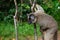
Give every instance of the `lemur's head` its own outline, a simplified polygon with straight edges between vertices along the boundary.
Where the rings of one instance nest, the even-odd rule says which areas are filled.
[[[36,23],[37,20],[35,15],[32,13],[31,14],[27,14],[28,21],[31,25],[31,23]]]

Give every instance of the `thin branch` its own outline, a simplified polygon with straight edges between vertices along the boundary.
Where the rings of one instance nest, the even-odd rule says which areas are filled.
[[[33,4],[32,1],[33,0],[29,0],[31,5]]]
[[[35,12],[34,8],[36,7],[36,0],[34,0],[32,3],[32,0],[29,0],[31,5],[33,5],[31,7],[31,11],[34,12]]]
[[[33,3],[34,4],[36,4],[36,0],[34,0]]]
[[[34,23],[34,40],[38,40],[37,32],[36,23]],[[34,9],[36,5],[36,0],[34,0],[32,3],[32,0],[30,0],[30,4],[33,5],[31,7],[31,11],[34,12],[36,11]]]
[[[34,23],[34,40],[38,40],[37,31],[36,23]]]
[[[16,10],[15,15],[16,17],[17,15],[18,8],[16,0],[14,0]]]
[[[34,23],[34,40],[38,40],[37,32],[36,23]],[[34,12],[36,11],[34,9],[36,5],[36,0],[33,1],[33,4],[32,1],[33,0],[30,0],[30,4],[33,5],[31,7],[31,11]]]
[[[15,5],[16,9],[16,11],[14,16],[14,20],[15,30],[15,35],[16,33],[15,37],[16,35],[16,40],[18,40],[18,36],[17,25],[17,14],[18,8],[16,0],[14,0]]]
[[[19,0],[21,1],[21,7],[20,18],[22,18],[22,10],[23,12],[22,6],[23,0]],[[22,19],[20,19],[20,23],[22,24]]]
[[[23,0],[21,0],[21,17],[22,15],[22,6]]]
[[[14,20],[15,32],[16,40],[18,40],[18,34],[17,25],[17,21],[14,15]]]

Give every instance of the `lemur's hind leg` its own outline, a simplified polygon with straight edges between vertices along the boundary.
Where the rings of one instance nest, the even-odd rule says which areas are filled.
[[[56,29],[52,28],[50,29],[49,29],[45,32],[44,33],[44,40],[57,40],[57,34]]]

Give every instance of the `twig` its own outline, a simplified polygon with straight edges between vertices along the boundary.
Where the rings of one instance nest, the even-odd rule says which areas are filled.
[[[29,0],[31,5],[33,4],[32,1],[33,0]]]
[[[38,40],[37,32],[36,23],[34,23],[34,40]]]
[[[22,17],[22,6],[23,0],[21,0],[21,10],[20,14],[21,12],[20,17]],[[22,23],[22,19],[20,19],[21,24]]]
[[[34,0],[32,3],[32,0],[29,0],[31,5],[32,5],[31,10],[33,12],[35,12],[34,7],[35,9],[36,4],[36,0]],[[34,40],[38,40],[37,32],[36,23],[34,23]]]
[[[34,0],[32,3],[32,0],[29,0],[31,5],[33,5],[31,7],[31,11],[34,12],[36,11],[34,10],[36,7],[36,0]]]
[[[16,40],[18,40],[18,34],[17,25],[17,21],[14,15],[14,19],[15,31]]]
[[[17,16],[17,12],[18,8],[16,0],[14,0],[15,6],[16,7],[15,18]]]
[[[18,36],[17,25],[17,12],[18,8],[16,0],[14,0],[15,5],[16,9],[16,11],[14,16],[14,20],[15,30],[15,35],[16,33],[15,37],[16,35],[16,40],[18,40]]]

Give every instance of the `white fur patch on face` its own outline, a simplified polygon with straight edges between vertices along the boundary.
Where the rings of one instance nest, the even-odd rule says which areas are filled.
[[[36,18],[33,16],[31,16],[31,20],[34,20]]]

